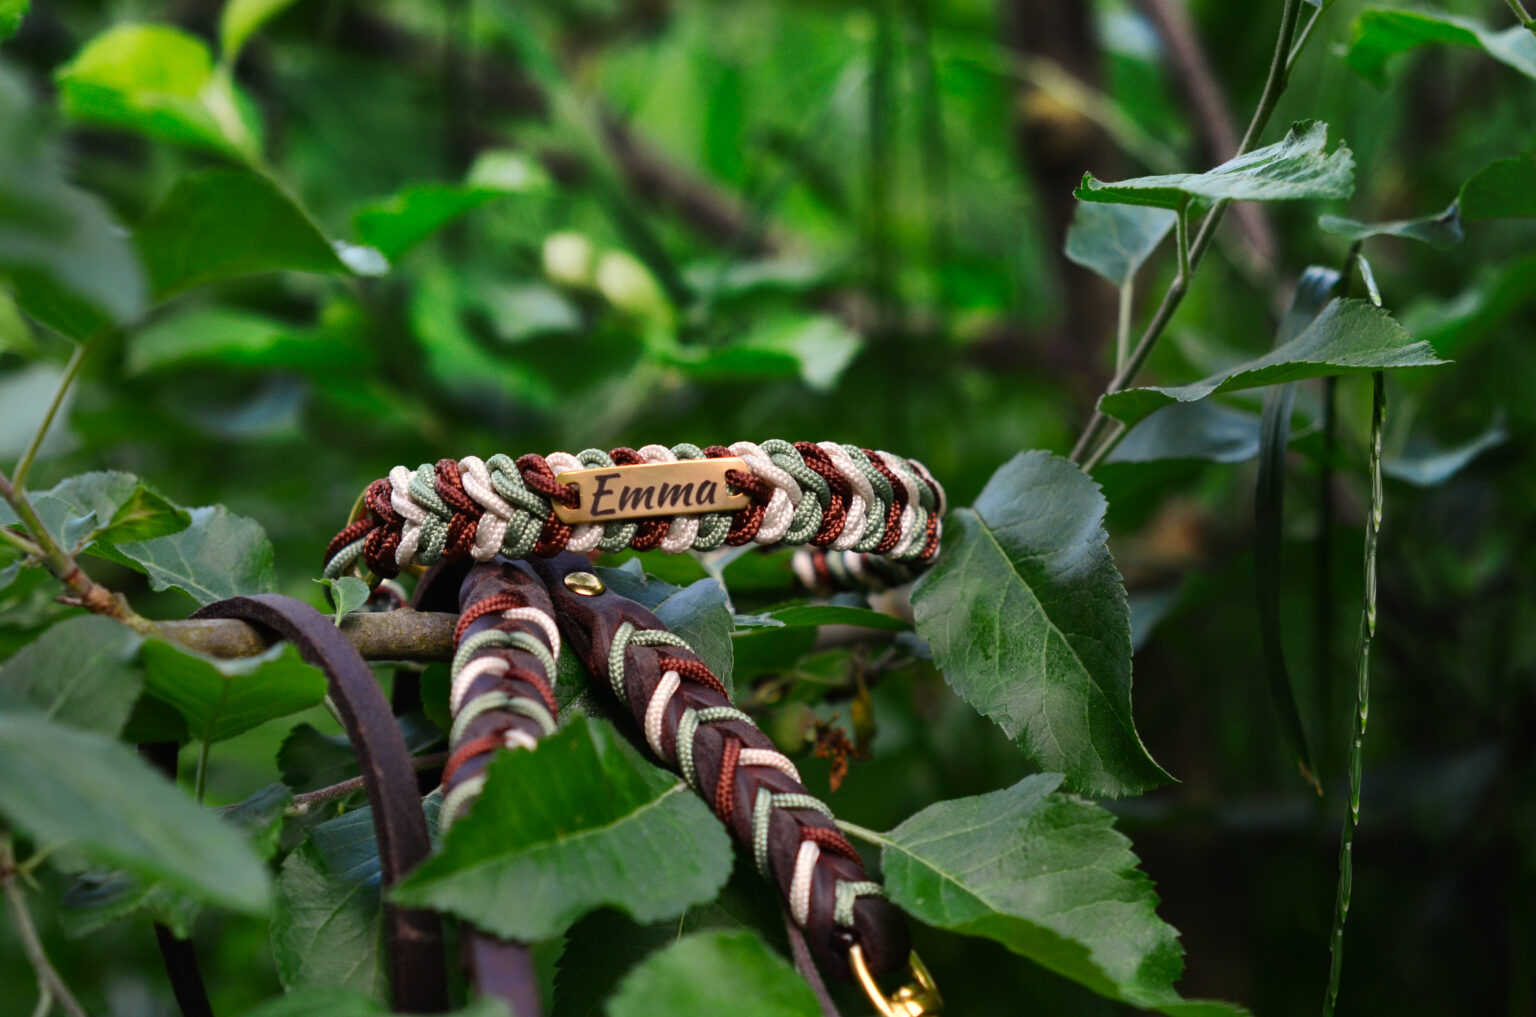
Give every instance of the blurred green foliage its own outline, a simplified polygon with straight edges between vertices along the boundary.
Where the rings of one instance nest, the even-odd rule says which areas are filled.
[[[1046,184],[1051,138],[1103,161],[1070,168],[1106,180],[1205,170],[1221,160],[1144,3],[810,2],[638,0],[174,4],[56,0],[30,9],[0,0],[0,276],[0,453],[14,461],[35,431],[78,340],[97,338],[27,485],[37,492],[90,470],[126,470],[154,485],[71,537],[98,542],[90,573],[152,617],[185,617],[195,603],[256,583],[321,604],[320,553],[364,486],[393,467],[464,455],[779,437],[893,449],[923,461],[963,506],[1021,449],[1068,450],[1115,365],[1116,288],[1069,267],[1057,223],[1073,196]],[[1354,153],[1353,198],[1263,206],[1277,243],[1267,260],[1230,218],[1141,381],[1179,386],[1264,357],[1302,269],[1344,263],[1349,237],[1361,237],[1388,310],[1452,368],[1392,375],[1374,688],[1341,1006],[1348,1013],[1530,1013],[1536,1002],[1536,640],[1532,626],[1536,483],[1522,461],[1536,426],[1536,260],[1531,209],[1536,50],[1503,3],[1452,0],[1441,7],[1478,31],[1339,0],[1319,23],[1264,142],[1295,120],[1319,120]],[[1094,472],[1108,500],[1109,545],[1130,595],[1136,729],[1149,754],[1180,783],[1111,805],[1188,951],[1182,994],[1234,1000],[1264,1014],[1311,1013],[1323,995],[1358,619],[1369,381],[1341,378],[1327,511],[1318,487],[1325,451],[1321,384],[1296,389],[1276,613],[1324,798],[1299,780],[1265,688],[1252,554],[1258,393],[1174,406],[1147,419]],[[829,801],[844,819],[887,831],[937,801],[1007,789],[1032,771],[1023,754],[920,659],[850,700],[856,650],[812,651],[811,619],[773,642],[746,628],[735,637],[735,687],[823,795],[831,764],[810,754],[806,728],[831,721],[875,734]],[[1122,1010],[990,942],[918,929],[917,942],[957,1014]],[[51,956],[94,1014],[170,1013],[169,991],[142,917],[69,939],[52,909],[35,909]],[[1189,1],[1198,40],[1239,119],[1259,100],[1280,6]],[[281,991],[265,921],[209,909],[194,926],[217,1013],[238,1014]],[[123,550],[101,530],[137,526],[192,508],[181,541],[238,530],[229,589],[199,593],[169,560]],[[266,785],[295,718],[336,730],[319,708],[221,741],[210,757],[209,800],[236,803]],[[0,655],[9,656],[69,614],[51,578],[0,553]],[[1178,268],[1163,222],[1122,222],[1131,249],[1073,257],[1134,281],[1133,319],[1145,320]],[[775,977],[774,959],[706,924],[682,949],[646,962],[620,997],[729,951]],[[740,559],[725,573],[737,613],[766,610],[794,595],[786,556]],[[1067,6],[1092,30],[1089,59],[1014,45]],[[0,923],[0,1014],[31,1012],[32,977],[10,927]],[[1436,221],[1460,196],[1460,246],[1441,250],[1411,238],[1452,242]],[[685,558],[644,564],[677,584],[705,574]],[[44,900],[58,901],[71,880],[40,871]]]

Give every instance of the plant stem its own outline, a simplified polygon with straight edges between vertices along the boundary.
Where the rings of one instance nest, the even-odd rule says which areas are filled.
[[[206,776],[211,750],[211,738],[207,737],[205,732],[205,736],[202,740],[195,774],[194,797],[196,802],[201,805],[205,799],[206,781]]]
[[[1170,286],[1156,312],[1121,369],[1110,382],[1105,394],[1117,392],[1128,387],[1155,347],[1187,291],[1191,275],[1205,254],[1230,203],[1230,199],[1221,199],[1214,204],[1186,253],[1181,256],[1181,272]],[[1301,0],[1285,0],[1275,51],[1263,93],[1236,155],[1247,153],[1266,127],[1288,82],[1289,71]],[[1073,448],[1070,458],[1080,464],[1106,424],[1108,419],[1101,409],[1097,409]],[[1101,452],[1094,458],[1103,458]]]
[[[877,832],[839,818],[836,823],[844,833],[858,838],[866,842],[883,847],[892,843],[887,837]]]
[[[42,523],[25,494],[0,474],[0,497],[9,504],[29,533],[45,566],[70,592],[75,603],[95,613],[112,617],[138,632],[147,635],[154,631],[154,623],[134,612],[123,598],[96,583],[80,569],[71,555],[64,551]]]
[[[4,539],[26,554],[40,557],[42,552],[35,544],[18,534],[5,527],[0,527],[0,539]]]
[[[1314,546],[1314,580],[1315,584],[1313,626],[1314,680],[1316,738],[1319,749],[1317,761],[1320,781],[1329,768],[1331,762],[1324,748],[1328,743],[1322,735],[1326,731],[1332,698],[1333,626],[1334,605],[1331,558],[1331,532],[1333,524],[1333,505],[1332,494],[1337,424],[1337,377],[1325,379],[1323,397],[1322,449],[1320,456],[1317,491],[1318,515],[1318,531]]]
[[[1520,22],[1526,28],[1536,32],[1536,21],[1525,9],[1521,0],[1506,0],[1507,4]]]
[[[1334,0],[1325,0],[1313,13],[1301,30],[1287,60],[1287,73],[1291,70],[1308,43],[1315,28]]]
[[[1116,420],[1105,439],[1083,465],[1083,470],[1090,473],[1115,447],[1127,431],[1126,425],[1121,421]]]
[[[1120,286],[1116,342],[1116,372],[1122,370],[1130,349],[1130,333],[1134,299],[1134,280],[1128,279]]]
[[[18,493],[22,490],[26,476],[34,462],[68,391],[77,377],[84,362],[106,333],[107,329],[100,329],[74,350],[52,400],[31,442],[18,462],[11,481]]]
[[[1330,941],[1330,972],[1323,1008],[1324,1017],[1332,1017],[1337,1003],[1342,965],[1342,947],[1344,927],[1348,912],[1353,878],[1352,850],[1359,819],[1362,773],[1363,740],[1368,718],[1370,652],[1376,624],[1376,562],[1378,539],[1383,517],[1383,492],[1381,456],[1386,397],[1384,372],[1373,373],[1373,401],[1369,454],[1371,489],[1371,509],[1366,522],[1364,545],[1364,590],[1357,659],[1357,693],[1349,750],[1349,803],[1342,825],[1339,860],[1339,877],[1335,911]]]
[[[25,898],[16,881],[16,871],[11,843],[8,837],[0,840],[0,882],[12,920],[16,927],[23,950],[36,974],[41,998],[38,1009],[51,996],[70,1017],[87,1017],[86,1012],[50,963],[27,908]]]
[[[317,790],[294,795],[287,810],[290,815],[303,815],[312,805],[348,795],[365,787],[365,778],[360,776]],[[413,768],[417,770],[427,769],[444,764],[448,758],[447,751],[414,757],[411,760]]]
[[[1187,197],[1179,208],[1175,224],[1176,245],[1180,280],[1187,288],[1192,272],[1189,244],[1189,202]]]

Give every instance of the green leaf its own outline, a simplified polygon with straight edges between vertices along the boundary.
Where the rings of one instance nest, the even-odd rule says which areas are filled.
[[[1088,173],[1073,194],[1082,201],[1176,209],[1191,197],[1214,200],[1267,201],[1312,198],[1348,198],[1354,191],[1354,160],[1349,148],[1341,143],[1333,153],[1326,153],[1327,125],[1316,121],[1303,121],[1293,125],[1283,141],[1243,154],[1205,173],[1149,176],[1111,183],[1101,182]]]
[[[1462,216],[1469,221],[1505,218],[1536,218],[1536,155],[1528,155],[1498,160],[1481,169],[1464,183],[1459,198]],[[1536,35],[1526,34],[1535,41]]]
[[[329,596],[334,608],[335,623],[339,627],[346,616],[365,605],[371,594],[369,587],[363,580],[353,576],[345,576],[338,579],[324,579],[316,581],[327,586]]]
[[[554,1012],[564,1017],[601,1017],[606,999],[612,994],[619,980],[645,957],[675,943],[683,935],[707,932],[755,933],[780,952],[788,953],[781,905],[772,884],[763,879],[748,860],[739,855],[731,877],[716,901],[690,908],[679,920],[640,925],[607,908],[586,916],[568,931],[559,959],[555,983]]]
[[[0,712],[0,812],[9,824],[44,843],[64,842],[99,863],[126,868],[142,877],[163,879],[167,884],[208,903],[242,912],[265,914],[270,902],[270,885],[264,865],[234,828],[196,805],[130,749],[102,735],[64,727],[32,712]]]
[[[98,870],[84,873],[70,885],[61,899],[58,915],[61,927],[70,938],[83,937],[131,917],[144,916],[165,926],[180,938],[189,938],[202,908],[195,899],[172,890],[163,881],[143,879],[121,870]]]
[[[407,187],[389,198],[363,208],[355,217],[355,228],[360,239],[380,251],[392,261],[469,212],[491,202],[519,194],[543,194],[551,189],[551,180],[539,165],[521,153],[495,150],[481,154],[463,184],[429,184]]]
[[[220,19],[220,43],[223,64],[233,66],[246,42],[267,22],[292,4],[295,0],[227,0]]]
[[[798,378],[814,391],[827,392],[835,389],[844,372],[863,348],[864,339],[836,318],[825,314],[771,319],[754,327],[745,335],[724,347],[678,346],[668,350],[669,359],[693,376],[703,378]]]
[[[260,125],[253,103],[240,91],[227,71],[215,69],[209,49],[200,39],[168,25],[120,24],[95,37],[55,73],[64,115],[85,122],[127,130],[164,140],[215,150],[239,161],[256,165],[261,159]]]
[[[1283,520],[1286,468],[1296,381],[1267,389],[1261,419],[1260,451],[1254,499],[1255,525],[1255,579],[1262,652],[1269,691],[1287,746],[1300,773],[1318,794],[1322,794],[1285,659],[1282,640],[1280,611],[1283,553]],[[1311,266],[1303,274],[1277,331],[1276,344],[1279,348],[1304,333],[1330,301],[1340,282],[1340,273],[1330,268]]]
[[[33,495],[33,507],[47,530],[67,548],[86,547],[93,543],[107,545],[120,541],[127,542],[180,532],[190,524],[190,515],[130,474],[117,471],[94,471],[67,478],[48,490]],[[15,523],[16,516],[6,507],[0,509],[0,523]],[[98,547],[93,552],[106,557],[115,557],[110,548]]]
[[[1353,38],[1345,59],[1350,66],[1380,85],[1386,82],[1385,65],[1395,55],[1433,44],[1448,44],[1482,49],[1487,55],[1532,77],[1536,77],[1536,34],[1518,25],[1499,31],[1490,31],[1474,20],[1434,12],[1373,9],[1363,12],[1353,25]]]
[[[1132,205],[1104,204],[1090,201],[1077,204],[1067,235],[1065,253],[1068,259],[1095,272],[1117,286],[1129,284],[1141,266],[1174,227],[1178,214],[1172,210]]]
[[[191,522],[188,528],[178,533],[145,541],[131,541],[98,551],[146,574],[154,590],[180,589],[202,605],[239,595],[269,592],[275,584],[273,549],[261,527],[254,521],[227,511],[222,505],[188,509]]]
[[[310,832],[310,840],[327,875],[346,882],[363,883],[378,886],[382,884],[382,863],[377,842],[371,805],[362,805],[316,826]],[[439,819],[442,796],[440,791],[434,791],[421,801],[429,835],[435,843],[438,839]]]
[[[1458,204],[1454,203],[1445,210],[1434,215],[1414,219],[1372,223],[1366,223],[1347,218],[1329,215],[1320,216],[1318,223],[1323,231],[1357,241],[1379,236],[1393,236],[1418,240],[1440,249],[1447,249],[1460,244],[1463,238],[1462,215]]]
[[[318,670],[303,661],[292,644],[282,643],[255,657],[219,661],[157,640],[148,640],[141,651],[145,667],[145,686],[151,694],[175,707],[186,719],[192,736],[204,742],[217,742],[236,736],[267,721],[304,710],[323,701],[327,690],[326,679]]]
[[[29,8],[30,0],[0,0],[0,43],[16,34]]]
[[[131,916],[143,914],[171,929],[177,936],[187,939],[202,909],[198,900],[176,890],[161,881],[148,880],[124,871],[95,871],[84,874],[68,887],[61,904],[60,919],[68,934],[78,938]],[[240,803],[211,810],[243,833],[260,857],[270,860],[278,850],[285,809],[291,799],[291,793],[281,785],[269,785]]]
[[[648,958],[625,976],[606,1008],[607,1017],[655,1017],[659,1000],[665,1002],[667,1017],[716,1017],[728,1013],[735,1017],[819,1017],[822,1011],[812,990],[784,959],[773,952],[755,935],[744,933],[705,933],[683,937],[667,949]]]
[[[381,1002],[387,1000],[388,984],[383,958],[383,907],[379,885],[332,878],[326,873],[318,851],[309,843],[287,856],[275,881],[275,904],[271,932],[272,951],[281,983],[290,991],[305,987],[330,987],[356,989]]]
[[[1444,450],[1427,444],[1412,446],[1402,455],[1383,463],[1383,472],[1394,479],[1421,488],[1435,487],[1445,483],[1485,452],[1504,444],[1508,439],[1508,433],[1502,419],[1495,419],[1481,435],[1463,444]]]
[[[15,654],[0,669],[0,710],[28,706],[50,720],[111,736],[121,733],[143,685],[143,676],[135,661],[142,638],[115,620],[99,616],[83,616],[57,623]]]
[[[825,625],[842,625],[890,631],[909,631],[913,627],[903,619],[889,614],[864,608],[831,604],[798,604],[771,610],[767,615],[789,627],[817,627]]]
[[[606,724],[578,717],[562,730],[542,740],[537,750],[500,753],[490,764],[485,789],[469,813],[451,827],[442,849],[394,888],[390,899],[407,906],[444,910],[499,936],[529,941],[556,935],[585,913],[603,906],[613,906],[645,922],[676,916],[690,906],[711,899],[729,875],[732,857],[728,838],[703,802],[683,785],[641,760],[633,749]]]
[[[1128,467],[1151,463],[1186,460],[1233,464],[1252,459],[1259,451],[1259,420],[1255,415],[1232,409],[1210,401],[1199,401],[1192,403],[1175,403],[1154,412],[1132,428],[1094,473],[1101,481],[1112,472],[1106,468],[1123,465]]]
[[[313,348],[322,345],[295,329],[290,323],[240,309],[219,305],[191,307],[160,316],[129,337],[125,368],[130,375],[212,364],[245,369],[302,366],[317,358]],[[339,368],[341,358],[332,358]]]
[[[240,276],[277,271],[293,271],[338,274],[351,271],[299,204],[265,176],[243,170],[215,169],[183,176],[151,212],[135,236],[157,300],[196,286]]]
[[[1055,792],[1062,779],[1059,774],[1038,774],[1002,791],[932,804],[881,838],[883,879],[891,898],[917,921],[964,934],[987,938],[1107,998],[1184,1017],[1243,1014],[1235,1005],[1183,1001],[1172,986],[1182,973],[1182,951],[1175,930],[1156,916],[1157,894],[1109,812],[1082,798]]]
[[[354,224],[358,237],[393,261],[455,220],[487,203],[507,196],[506,192],[488,189],[469,189],[452,185],[420,185],[407,188],[386,200],[363,208],[357,215]]]
[[[284,783],[297,793],[327,787],[357,775],[358,770],[355,753],[345,735],[325,735],[309,723],[299,723],[288,733],[278,751],[277,762]]]
[[[31,443],[40,421],[59,389],[64,370],[52,364],[36,363],[0,378],[0,458],[8,459],[20,455]],[[46,457],[70,450],[74,440],[68,429],[56,424],[44,442],[39,454]],[[0,524],[13,524],[18,520],[7,504],[0,502]],[[68,411],[72,401],[73,391],[67,393],[59,411],[60,422],[68,419]]]
[[[1137,388],[1106,395],[1099,404],[1106,414],[1129,424],[1136,423],[1155,410],[1176,402],[1192,402],[1215,394],[1316,377],[1365,373],[1381,369],[1442,365],[1427,342],[1414,340],[1387,312],[1362,300],[1333,300],[1301,334],[1267,354],[1200,381],[1181,386]]]
[[[913,590],[917,633],[928,641],[934,660],[958,695],[999,725],[1037,767],[1066,772],[1069,785],[1086,793],[1115,796],[1139,792],[1170,779],[1146,752],[1132,720],[1130,624],[1124,588],[1107,547],[1103,519],[1107,505],[1097,484],[1070,461],[1039,451],[1019,454],[995,472],[972,508],[955,511],[940,559]]]
[[[134,249],[101,201],[67,183],[56,144],[39,117],[23,83],[0,68],[0,274],[9,275],[17,304],[33,317],[68,336],[81,339],[109,323],[125,323],[138,317],[144,309],[148,289]],[[0,23],[0,39],[6,35]]]
[[[96,535],[96,540],[109,544],[148,540],[180,532],[188,527],[191,521],[189,513],[140,482],[118,506],[105,526]]]

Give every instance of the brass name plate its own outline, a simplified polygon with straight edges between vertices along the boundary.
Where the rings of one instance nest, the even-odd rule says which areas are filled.
[[[580,500],[575,507],[552,503],[556,517],[566,524],[598,522],[739,510],[748,506],[748,497],[727,487],[726,474],[732,470],[749,471],[745,462],[738,457],[621,466],[564,472],[558,476],[561,483],[576,486]]]

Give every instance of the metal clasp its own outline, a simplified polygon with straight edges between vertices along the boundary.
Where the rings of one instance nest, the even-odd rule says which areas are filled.
[[[914,984],[904,985],[888,998],[870,972],[859,944],[849,947],[849,961],[863,989],[882,1017],[932,1017],[943,1013],[943,1001],[937,985],[915,951],[909,955],[909,970]]]

